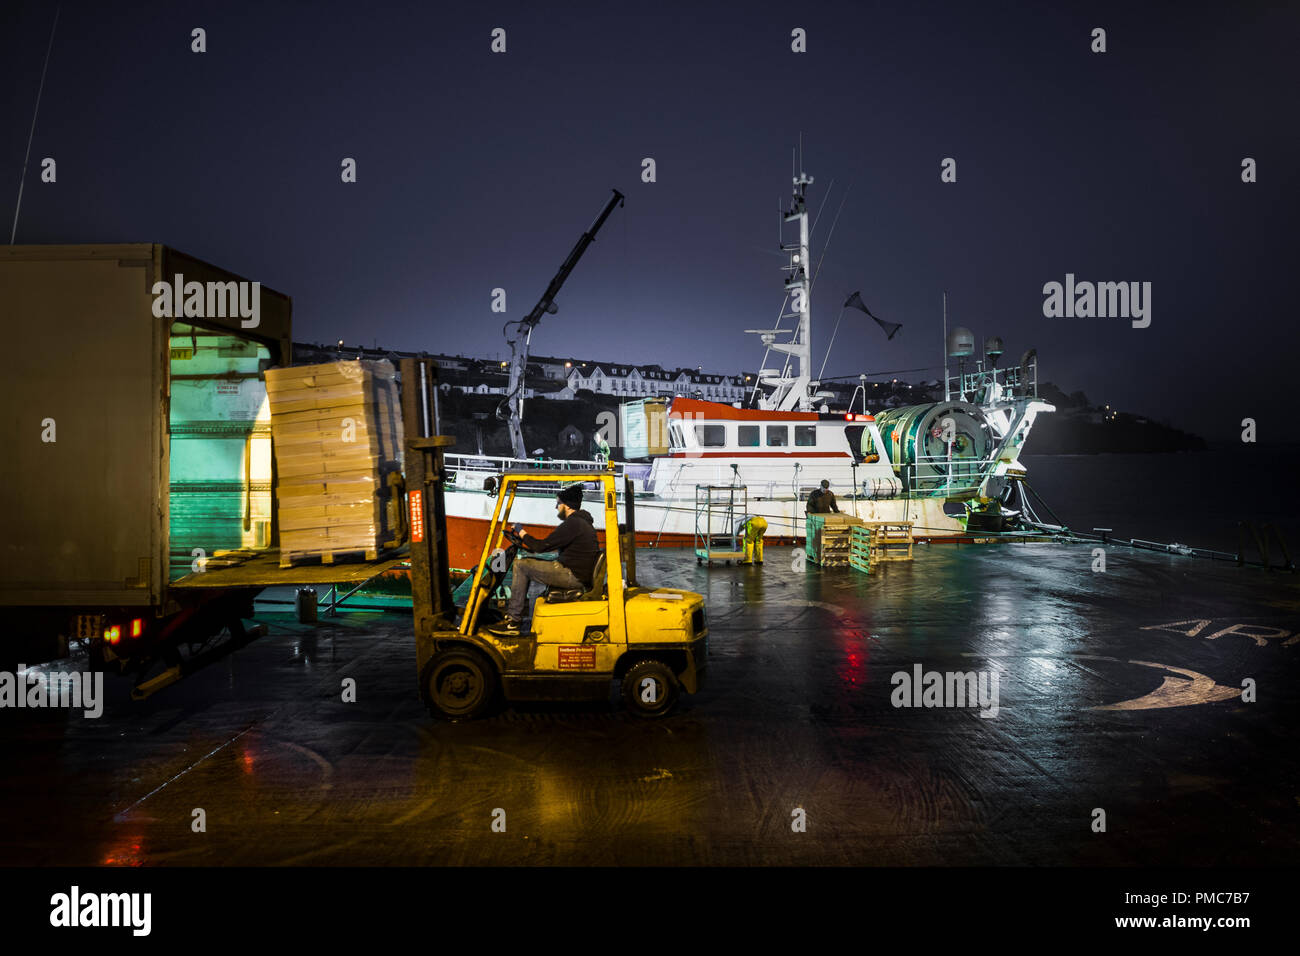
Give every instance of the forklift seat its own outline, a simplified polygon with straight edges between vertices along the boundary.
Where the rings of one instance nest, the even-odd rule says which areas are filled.
[[[548,603],[564,603],[576,601],[591,601],[604,599],[607,580],[606,553],[600,551],[593,568],[591,587],[586,590],[578,589],[548,589],[544,596]]]

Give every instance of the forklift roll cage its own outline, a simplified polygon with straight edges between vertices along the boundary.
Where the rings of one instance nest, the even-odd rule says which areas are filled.
[[[490,527],[475,572],[476,580],[459,627],[460,633],[467,636],[475,632],[480,611],[490,599],[494,587],[484,586],[485,579],[490,580],[493,554],[505,549],[506,528],[520,485],[542,482],[593,482],[599,487],[606,528],[619,528],[619,534],[607,534],[603,553],[606,579],[602,599],[614,606],[621,606],[627,589],[636,587],[635,566],[635,530],[633,485],[631,479],[625,479],[624,498],[627,517],[625,526],[617,522],[616,477],[612,468],[606,470],[574,471],[570,470],[506,472],[502,475]],[[619,620],[610,622],[610,641],[627,644],[626,621],[620,614]],[[626,560],[626,575],[622,571]]]

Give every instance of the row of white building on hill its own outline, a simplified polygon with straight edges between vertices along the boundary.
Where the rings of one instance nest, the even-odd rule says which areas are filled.
[[[683,369],[668,371],[656,365],[635,366],[598,363],[579,363],[570,369],[566,381],[575,394],[582,389],[629,398],[670,397],[679,395],[729,403],[746,400],[751,387],[749,376],[715,374]]]
[[[626,399],[684,396],[728,403],[746,401],[752,388],[752,375],[728,375],[689,369],[664,370],[660,365],[633,365],[618,363],[589,362],[533,356],[529,360],[530,383],[539,386],[538,373],[551,387],[527,388],[527,396],[555,399],[573,399],[581,389]],[[476,394],[504,394],[506,362],[495,363],[457,356],[432,356],[455,386]]]
[[[586,390],[625,399],[684,396],[726,403],[748,402],[753,386],[753,373],[732,375],[705,372],[702,368],[667,370],[656,364],[637,365],[586,361],[530,355],[525,398],[574,399],[579,391]],[[295,343],[295,363],[348,358],[386,358],[395,361],[402,357],[423,355],[433,359],[443,372],[443,389],[454,388],[472,394],[505,394],[507,363],[499,360],[350,346],[345,348]]]

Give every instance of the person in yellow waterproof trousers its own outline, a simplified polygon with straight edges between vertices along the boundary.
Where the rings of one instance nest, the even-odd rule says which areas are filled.
[[[767,521],[762,516],[750,516],[742,523],[743,545],[743,564],[763,564],[763,537],[767,528]]]

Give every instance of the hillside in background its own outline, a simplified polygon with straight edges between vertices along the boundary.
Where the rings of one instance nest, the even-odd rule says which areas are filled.
[[[1029,454],[1169,453],[1206,450],[1206,441],[1199,436],[1182,431],[1165,422],[1160,422],[1106,406],[1092,406],[1083,392],[1065,394],[1048,382],[1040,387],[1040,396],[1056,406],[1056,412],[1041,415],[1037,418],[1026,447]]]

